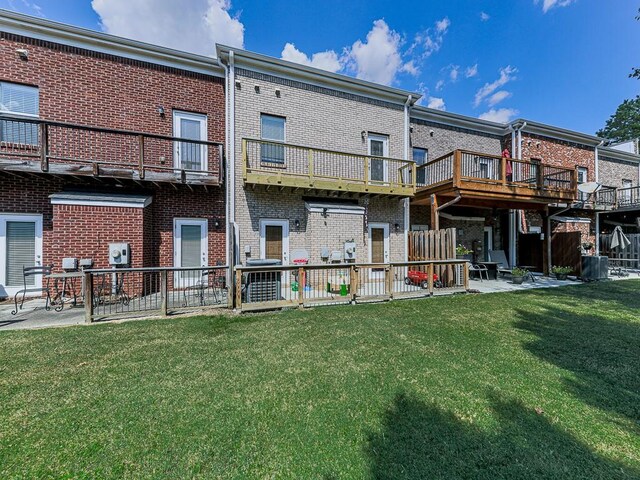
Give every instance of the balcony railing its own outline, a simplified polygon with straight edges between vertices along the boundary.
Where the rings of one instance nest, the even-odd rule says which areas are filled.
[[[636,207],[640,207],[640,185],[635,187],[619,188],[616,193],[617,207],[620,208]]]
[[[384,157],[376,157],[307,147],[263,140],[242,139],[243,179],[246,184],[251,184],[319,190],[402,196],[412,196],[415,192],[415,163],[411,161]]]
[[[106,177],[163,182],[216,185],[222,182],[223,147],[221,143],[158,135],[140,132],[92,127],[32,118],[9,116],[0,114],[0,169],[35,173],[42,172],[63,175]]]
[[[574,169],[558,167],[540,162],[527,161],[460,150],[456,150],[418,167],[416,173],[418,193],[432,191],[445,188],[465,189],[498,194],[515,194],[555,198],[572,199],[576,197],[576,173]]]

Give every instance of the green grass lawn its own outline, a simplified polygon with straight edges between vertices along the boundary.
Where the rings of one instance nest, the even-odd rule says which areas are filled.
[[[625,281],[505,294],[454,296],[388,303],[253,315],[156,320],[0,334],[0,478],[398,478],[613,479],[640,478],[640,281]]]

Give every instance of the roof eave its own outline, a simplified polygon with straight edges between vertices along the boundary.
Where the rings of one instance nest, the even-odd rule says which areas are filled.
[[[506,124],[502,124],[467,116],[416,105],[412,108],[411,117],[418,119],[455,127],[482,132],[498,136],[502,136],[506,134],[508,130]]]

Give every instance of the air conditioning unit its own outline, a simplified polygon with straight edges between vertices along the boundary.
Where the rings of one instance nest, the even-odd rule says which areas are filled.
[[[110,243],[109,246],[109,264],[115,266],[126,266],[130,264],[130,247],[128,243]]]
[[[582,256],[582,269],[581,280],[586,281],[604,280],[608,279],[608,257],[604,256]]]

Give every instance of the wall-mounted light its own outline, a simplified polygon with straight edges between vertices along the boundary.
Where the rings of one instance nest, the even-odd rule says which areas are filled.
[[[433,137],[435,132],[433,132],[435,131],[431,129],[429,132],[430,137]]]
[[[325,206],[322,211],[322,215],[323,217],[327,217],[328,215],[328,210]]]
[[[400,226],[397,222],[394,226],[395,228],[395,232],[398,233],[400,229]]]
[[[258,85],[254,85],[254,89],[256,93],[260,93],[260,86]]]
[[[214,219],[213,223],[215,228],[219,228],[221,224],[220,220],[218,219]]]
[[[241,83],[238,81],[237,82],[236,80],[235,85],[238,90],[241,90]]]
[[[297,218],[294,222],[295,227],[298,232],[300,228],[300,222]]]
[[[362,131],[361,134],[362,141],[365,141],[367,137],[367,133],[366,131]]]
[[[282,97],[281,96],[281,91],[280,89],[276,89],[275,92],[275,96],[278,98]]]
[[[165,110],[163,106],[158,106],[157,108],[157,112],[161,118],[164,118],[165,116]]]
[[[21,60],[28,60],[29,53],[28,50],[24,49],[17,49],[16,52]]]

